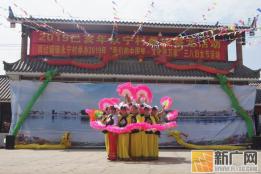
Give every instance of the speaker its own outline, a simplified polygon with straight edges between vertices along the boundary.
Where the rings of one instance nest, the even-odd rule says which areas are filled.
[[[261,149],[261,136],[253,136],[252,139],[252,149],[259,149],[257,150]]]
[[[6,137],[5,144],[5,149],[14,149],[15,143],[15,136],[11,135],[7,135]]]

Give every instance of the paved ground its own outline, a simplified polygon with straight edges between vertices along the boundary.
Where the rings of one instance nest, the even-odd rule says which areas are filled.
[[[104,150],[83,149],[81,150],[10,150],[0,149],[0,174],[57,174],[61,173],[76,174],[101,174],[99,173],[108,174],[175,174],[190,173],[191,169],[191,152],[188,150],[174,149],[176,150],[160,150],[160,158],[158,161],[134,162],[124,162],[120,161],[116,162],[111,162],[106,159],[106,154]],[[258,163],[261,168],[261,150],[259,153]]]

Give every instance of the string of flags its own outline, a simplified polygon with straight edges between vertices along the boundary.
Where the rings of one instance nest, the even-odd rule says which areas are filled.
[[[233,35],[233,38],[224,39],[220,39],[218,40],[228,41],[232,41],[236,39],[242,39],[244,38],[240,36],[241,33],[249,31],[249,29],[244,29],[242,30],[229,32],[228,30],[224,30],[223,28],[219,28],[221,29],[217,29],[221,32],[214,34],[214,30],[210,30],[205,32],[198,33],[191,35],[183,37],[166,38],[160,41],[156,40],[153,40],[152,43],[151,43],[147,41],[143,40],[144,45],[149,46],[153,48],[166,47],[170,47],[179,48],[195,46],[198,44],[201,44],[211,40],[211,39],[215,40],[215,37],[218,36]],[[193,38],[197,41],[192,43],[186,44],[182,44],[187,40],[192,38]],[[178,41],[179,44],[177,45],[173,44],[172,45],[170,41]],[[201,34],[205,37],[200,37],[200,35]]]
[[[14,4],[13,2],[14,7],[18,8],[26,17],[18,17],[32,25],[28,25],[24,23],[22,24],[25,26],[34,30],[38,32],[38,31],[45,32],[50,32],[59,33],[65,35],[69,37],[73,37],[72,35],[68,34],[63,31],[59,29],[57,29],[41,21],[39,21],[31,20],[29,19],[33,17],[24,9],[14,2]],[[11,9],[11,7],[9,7],[9,12],[13,13]],[[44,29],[47,31],[41,30],[39,29]],[[7,16],[6,19],[8,18]]]
[[[31,25],[28,25],[24,23],[25,24],[22,24],[28,28],[32,29],[38,32],[39,31],[41,31],[39,29]],[[8,19],[8,17],[1,14],[0,13],[0,17],[1,17],[6,20]],[[9,30],[10,26],[8,26],[2,23],[1,27],[2,25],[4,28],[8,28]],[[33,22],[31,21],[26,18],[22,18],[23,20],[28,21],[31,23]],[[19,30],[18,31],[19,33],[23,33]],[[43,30],[42,32],[44,32]]]
[[[114,0],[112,2],[113,19],[113,26],[111,36],[111,37],[107,40],[111,42],[115,41],[116,34],[117,36],[118,34],[118,22],[120,19],[118,13],[118,6],[116,1]]]
[[[120,20],[118,13],[118,6],[115,0],[113,0],[112,3],[113,15],[113,19],[116,21]]]
[[[82,31],[83,31],[84,34],[89,35],[91,34],[87,32],[84,26],[80,25],[75,19],[74,21],[74,18],[71,14],[70,12],[66,11],[64,7],[63,8],[63,4],[62,6],[58,1],[59,0],[54,0],[54,1],[61,10],[63,14],[69,16],[72,20],[76,27],[78,29]]]
[[[142,32],[143,26],[144,21],[151,15],[152,11],[152,10],[155,6],[155,2],[153,0],[150,4],[148,9],[145,14],[143,19],[139,25],[138,26],[138,27],[134,32],[132,36],[132,39],[134,39],[136,35]]]
[[[30,15],[29,14],[25,9],[21,7],[17,4],[14,1],[13,5],[21,11],[27,18],[21,18],[24,20],[29,23],[32,23],[30,24],[37,26],[35,27],[44,28],[48,30],[56,33],[60,33],[65,34],[65,32],[55,28],[41,21],[34,21],[29,19],[33,17]],[[38,22],[40,23],[37,23]]]
[[[197,22],[193,22],[190,26],[180,33],[178,35],[179,37],[183,37],[181,36],[186,35],[186,32],[190,30],[192,27],[193,29],[193,26],[197,24]],[[208,7],[207,12],[211,12],[210,11],[215,9],[217,5],[217,2],[215,1],[211,4],[212,5]],[[202,14],[202,16],[203,20],[207,20],[207,17],[206,19],[207,15],[206,14]],[[218,22],[214,25],[217,26],[218,26],[219,22]]]
[[[144,44],[153,48],[159,48],[160,46],[167,47],[167,46],[172,47],[180,47],[182,48],[188,46],[193,46],[199,44],[204,43],[208,40],[212,39],[215,40],[216,36],[220,36],[234,34],[235,37],[238,33],[247,32],[249,32],[252,37],[251,32],[258,29],[257,24],[258,16],[260,15],[257,15],[254,19],[251,25],[251,29],[247,29],[239,31],[236,31],[236,27],[239,25],[236,23],[235,23],[227,27],[222,27],[217,30],[220,30],[220,33],[214,35],[214,31],[212,30],[207,31],[190,35],[186,35],[186,33],[193,25],[192,23],[189,27],[179,34],[178,33],[178,37],[164,39],[168,42],[169,40],[173,41],[177,40],[179,38],[183,39],[192,38],[196,38],[197,42],[195,43],[184,45],[180,45],[178,46],[169,44],[165,42],[158,41],[156,40],[152,42],[154,43],[150,43],[144,40],[143,41]],[[209,8],[208,6],[207,12],[209,12],[215,9],[217,5],[217,2],[213,2],[211,6]],[[240,19],[238,22],[239,24],[244,25],[245,25],[244,20]],[[203,20],[207,20],[207,15],[205,14],[202,15],[203,19]],[[227,41],[233,41],[235,38],[233,39],[224,39]],[[236,37],[236,40],[237,39],[241,39],[244,37]],[[261,9],[260,8],[256,9],[260,12],[261,12]],[[212,37],[207,37],[209,36],[209,32]],[[217,21],[216,26],[218,26],[219,22],[218,23]],[[226,32],[229,31],[233,31],[229,33]],[[205,35],[207,36],[205,39]],[[251,21],[251,20],[252,19],[248,20]],[[197,24],[196,21],[195,24]]]
[[[251,25],[251,29],[243,30],[235,30],[239,24],[235,23],[228,27],[223,27],[219,28],[220,32],[216,33],[215,29],[189,35],[186,34],[187,30],[188,30],[195,24],[191,24],[187,29],[182,32],[177,36],[172,38],[166,38],[162,40],[151,43],[147,42],[144,39],[144,44],[152,47],[165,46],[176,46],[169,44],[170,41],[174,41],[178,39],[196,38],[196,42],[188,45],[179,46],[182,47],[189,46],[201,43],[211,39],[215,40],[216,36],[223,35],[234,35],[233,40],[239,37],[235,37],[238,34],[244,32],[251,32],[254,30],[258,30],[261,28],[257,27],[257,22],[259,15],[259,13],[254,19]],[[15,3],[13,3],[15,7],[19,9],[27,18],[21,18],[33,26],[27,25],[28,27],[33,29],[39,32],[39,28],[43,28],[48,31],[61,33],[67,35],[65,32],[55,28],[41,21],[31,20],[32,16],[23,8],[19,6]],[[116,0],[112,0],[113,20],[114,18],[112,33],[110,40],[111,41],[115,40],[118,33],[118,23],[120,19],[118,12],[118,5]],[[144,16],[144,20],[139,24],[137,30],[135,30],[133,36],[132,34],[132,39],[134,39],[136,35],[142,32],[144,22],[146,18],[148,18],[149,14],[150,16],[155,5],[154,1],[152,1],[149,7]],[[59,2],[58,0],[53,0],[61,9],[63,13],[67,15],[71,18],[73,18],[71,14],[67,12]],[[84,33],[89,35],[85,28],[83,27],[74,20],[75,24],[78,29],[83,30]],[[215,1],[208,9],[208,12],[213,10],[216,8],[217,4]],[[243,19],[241,19],[237,22],[242,25],[246,25]],[[1,10],[7,11],[8,9],[0,7]],[[257,8],[257,12],[261,12],[261,8]],[[163,35],[160,32],[159,35]]]
[[[207,12],[206,14],[202,14],[202,18],[205,22],[207,19],[207,13],[208,13],[215,9],[216,9],[217,3],[218,2],[214,2],[211,4],[212,5],[207,8]]]

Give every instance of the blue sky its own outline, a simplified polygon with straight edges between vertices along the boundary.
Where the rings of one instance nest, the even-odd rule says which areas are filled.
[[[240,20],[244,20],[246,24],[249,17],[253,18],[259,13],[260,15],[260,19],[258,22],[259,27],[261,27],[261,15],[257,10],[257,8],[261,8],[261,0],[194,0],[154,0],[154,8],[150,7],[152,0],[114,0],[117,4],[117,13],[121,20],[142,21],[166,22],[181,23],[191,23],[214,24],[218,21],[222,24],[230,25]],[[3,9],[8,7],[9,5],[13,8],[15,15],[26,17],[19,8],[14,7],[14,2],[27,11],[31,16],[36,17],[65,18],[70,18],[68,14],[63,13],[61,6],[75,18],[84,19],[99,19],[112,20],[113,17],[112,2],[108,0],[73,0],[57,0],[60,4],[56,4],[54,0],[15,0],[0,0],[0,74],[4,74],[2,61],[13,62],[20,58],[20,51],[21,33],[19,33],[20,27],[18,24],[15,29],[9,28],[9,24],[3,16],[7,16],[8,12]],[[244,60],[244,64],[252,69],[257,69],[261,68],[261,58],[260,54],[261,42],[261,31],[259,28],[254,38],[247,38],[247,45],[243,48]],[[231,44],[229,52],[229,60],[235,60],[235,49],[234,44]],[[151,13],[147,18],[143,18],[149,9],[151,9]],[[202,15],[205,15],[206,20],[203,20]]]

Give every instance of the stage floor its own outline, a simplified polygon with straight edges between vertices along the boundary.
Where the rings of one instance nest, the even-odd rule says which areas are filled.
[[[0,149],[0,173],[17,174],[57,174],[61,173],[76,174],[101,174],[99,173],[108,174],[160,174],[191,173],[191,151],[183,149],[172,149],[160,150],[160,157],[158,161],[142,161],[136,162],[132,161],[128,162],[121,161],[111,162],[107,160],[105,151],[101,149],[83,149],[75,150],[77,149],[69,150],[10,150]],[[258,154],[258,164],[261,165],[261,152],[259,149]],[[259,173],[260,171],[261,166],[259,166]]]

